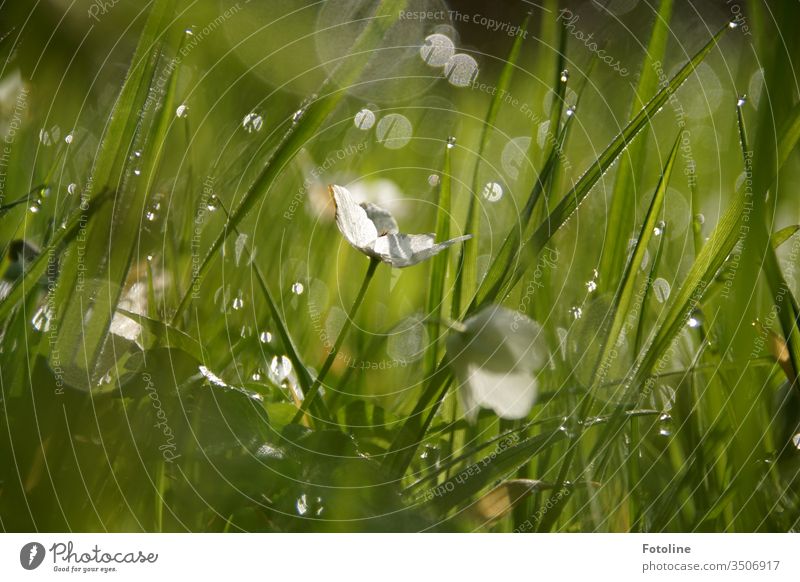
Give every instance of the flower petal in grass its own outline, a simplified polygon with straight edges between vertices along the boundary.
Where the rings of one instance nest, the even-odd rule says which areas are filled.
[[[490,305],[452,330],[447,342],[447,360],[459,383],[459,394],[466,418],[470,421],[476,420],[479,407],[492,409],[500,418],[511,419],[525,418],[536,401],[538,383],[536,375],[547,362],[547,351],[541,326],[523,314],[498,306]]]
[[[419,263],[437,254],[455,243],[470,239],[471,235],[460,236],[441,243],[436,243],[434,234],[404,234],[399,232],[396,221],[389,211],[373,203],[358,204],[348,190],[342,186],[332,185],[330,189],[336,208],[336,223],[341,233],[352,246],[368,256],[379,260],[397,268],[408,267]]]

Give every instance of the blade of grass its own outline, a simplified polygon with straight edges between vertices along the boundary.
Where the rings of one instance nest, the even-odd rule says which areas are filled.
[[[115,190],[115,204],[104,208],[75,247],[67,253],[55,293],[55,303],[58,307],[59,331],[53,351],[64,369],[67,381],[75,387],[88,390],[92,388],[96,365],[105,343],[111,320],[123,287],[139,234],[139,223],[130,216],[141,216],[151,175],[142,177],[135,174],[128,158],[129,148],[145,149],[147,145],[154,148],[152,157],[157,158],[161,152],[160,144],[154,142],[161,124],[147,120],[146,98],[154,81],[158,63],[166,42],[166,29],[174,11],[174,0],[159,0],[153,5],[133,56],[131,68],[115,105],[92,172],[90,193],[106,188]],[[151,173],[158,161],[154,159],[144,169]],[[162,116],[169,113],[162,109]]]
[[[432,263],[426,312],[428,316],[428,325],[431,341],[426,354],[424,373],[432,373],[439,358],[439,346],[440,320],[443,306],[445,281],[447,274],[450,253],[446,250],[433,257]],[[436,240],[448,240],[450,236],[451,190],[452,183],[451,170],[451,147],[445,147],[444,161],[441,179],[439,184],[436,225]]]
[[[466,219],[465,232],[473,235],[472,239],[464,242],[460,250],[454,286],[453,313],[461,313],[462,297],[472,295],[477,279],[477,256],[479,244],[479,217],[478,208],[480,172],[483,158],[494,130],[499,112],[511,82],[531,18],[529,11],[521,27],[521,33],[515,38],[499,77],[483,124],[473,173],[472,188]]]
[[[356,40],[347,61],[338,66],[336,82],[330,76],[323,84],[318,95],[311,99],[285,135],[226,223],[223,229],[213,242],[192,278],[172,317],[173,325],[178,321],[191,297],[191,289],[197,280],[203,277],[208,269],[211,261],[227,237],[257,203],[260,197],[265,195],[274,181],[291,158],[315,136],[317,130],[346,96],[346,92],[336,87],[348,87],[356,81],[362,69],[373,55],[372,49],[379,44],[384,35],[404,11],[408,0],[382,0],[369,23]]]
[[[468,312],[471,313],[496,300],[500,300],[521,278],[529,266],[535,263],[540,253],[555,233],[559,231],[576,210],[599,180],[628,146],[636,135],[649,123],[652,118],[716,45],[730,27],[726,24],[703,46],[649,102],[612,141],[539,227],[524,247],[519,263],[509,281],[499,292],[495,292],[486,285],[481,285]]]
[[[594,403],[593,394],[596,388],[604,383],[607,374],[613,362],[618,357],[619,340],[626,337],[621,335],[630,317],[630,309],[638,284],[638,274],[646,253],[664,201],[680,143],[680,135],[677,136],[663,169],[659,183],[654,193],[633,252],[626,266],[609,314],[610,324],[606,333],[602,334],[603,344],[592,375],[592,385],[580,403],[577,415],[579,427],[570,438],[570,444],[562,462],[556,482],[556,489],[559,489],[566,480],[583,434],[583,429],[580,423],[588,414]],[[560,510],[555,509],[552,515],[545,515],[539,525],[542,531],[548,531],[558,517]]]
[[[599,279],[606,290],[616,289],[625,260],[630,232],[627,225],[635,225],[636,197],[637,187],[641,183],[646,152],[646,133],[644,130],[629,147],[626,155],[621,158],[614,185],[607,221],[608,229],[599,268]],[[673,7],[673,0],[662,0],[655,18],[641,69],[641,73],[631,106],[630,117],[645,104],[645,100],[657,90],[659,80],[654,64],[663,61],[669,33],[669,28]]]

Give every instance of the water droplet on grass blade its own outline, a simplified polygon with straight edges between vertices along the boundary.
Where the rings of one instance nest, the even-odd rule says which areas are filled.
[[[440,182],[440,177],[436,174],[431,174],[428,178],[428,184],[433,187],[438,186]]]
[[[323,512],[324,509],[322,505],[323,501],[321,497],[311,497],[304,493],[297,499],[296,504],[297,513],[302,516],[320,516]]]
[[[450,149],[454,148],[456,144],[457,139],[453,136],[449,136],[446,141],[446,146],[449,150]]]
[[[566,83],[568,81],[569,77],[569,72],[567,69],[563,69],[560,75],[560,80],[562,83]]]
[[[668,299],[670,295],[671,289],[670,284],[663,278],[658,278],[653,281],[653,292],[656,298],[659,303],[665,303]]]
[[[301,295],[304,291],[304,285],[300,282],[296,282],[292,285],[291,290],[295,295]]]
[[[739,97],[738,96],[736,105],[740,108],[744,106],[746,104],[747,100],[746,95],[743,95]]]
[[[263,120],[262,116],[255,112],[251,112],[246,115],[243,119],[242,124],[243,129],[248,133],[253,133],[258,132],[262,129],[263,125]]]
[[[68,194],[73,195],[77,192],[77,186],[75,183],[71,183],[67,186],[67,190]]]
[[[179,118],[185,118],[188,114],[188,106],[185,104],[180,104],[176,109],[176,116]]]
[[[375,114],[369,109],[364,108],[358,111],[354,117],[354,123],[355,127],[361,130],[367,130],[373,127],[376,120]]]
[[[235,265],[238,267],[240,263],[241,257],[246,245],[248,236],[244,233],[240,233],[237,237],[235,244]]]
[[[212,212],[216,211],[219,206],[219,200],[216,195],[212,195],[208,200],[206,207],[208,211]]]
[[[581,308],[577,306],[574,306],[570,308],[569,312],[574,319],[577,320],[581,318],[583,314],[583,312]]]
[[[272,340],[272,334],[268,331],[264,331],[259,335],[259,339],[261,343],[270,343]]]
[[[236,298],[233,300],[232,304],[232,308],[235,310],[240,310],[244,306],[244,302],[242,292],[240,291]]]

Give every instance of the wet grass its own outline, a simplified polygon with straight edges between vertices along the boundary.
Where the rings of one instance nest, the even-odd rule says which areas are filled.
[[[520,25],[514,37],[463,24],[445,28],[403,17],[413,1],[341,2],[338,13],[316,5],[279,15],[231,3],[154,1],[144,9],[121,4],[86,29],[67,13],[62,25],[51,8],[0,7],[2,184],[0,244],[4,250],[0,329],[0,522],[6,531],[787,531],[797,529],[800,416],[796,191],[800,113],[795,71],[797,6],[747,3],[746,19],[731,24],[727,5],[662,2],[623,12],[566,5],[571,21],[555,0],[528,14],[522,4],[493,11],[495,20]],[[450,337],[499,304],[539,323],[535,357],[547,361],[535,375],[538,394],[532,409],[502,419],[487,407],[470,421]],[[468,233],[474,238],[406,269],[395,269],[348,246],[336,226],[328,183],[347,185],[356,197],[391,207],[403,232],[433,232],[440,241]],[[594,32],[602,48],[638,74],[623,79],[575,31]],[[418,49],[433,32],[452,39],[454,52],[472,57],[446,66],[449,48]],[[498,367],[497,346],[479,345],[484,368]],[[32,31],[33,24],[56,31],[50,45]],[[329,45],[347,38],[346,49],[333,59]]]

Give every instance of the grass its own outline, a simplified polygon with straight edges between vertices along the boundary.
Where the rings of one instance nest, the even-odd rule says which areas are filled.
[[[0,522],[4,531],[795,531],[798,525],[800,315],[797,266],[800,93],[789,72],[797,68],[797,5],[751,2],[737,27],[723,4],[643,3],[625,14],[548,2],[531,12],[522,3],[493,9],[496,19],[521,26],[513,37],[463,22],[452,29],[401,17],[410,4],[402,0],[355,3],[336,14],[315,5],[278,15],[233,3],[152,1],[145,9],[123,2],[88,27],[72,9],[0,7],[0,133],[2,282],[0,305]],[[539,322],[546,347],[534,406],[521,417],[500,418],[487,407],[471,422],[446,339],[467,320],[498,304]],[[397,270],[348,246],[334,223],[328,183],[347,185],[356,197],[392,207],[402,232],[434,232],[438,241],[469,233],[473,238],[415,266]],[[429,66],[418,51],[432,32],[446,35],[480,70]],[[478,370],[497,371],[505,344],[520,341],[512,326],[488,346],[474,341]],[[626,78],[606,65],[600,48],[636,73]],[[576,33],[594,33],[597,52]],[[580,13],[570,25],[560,8]],[[35,31],[53,28],[52,42]]]

